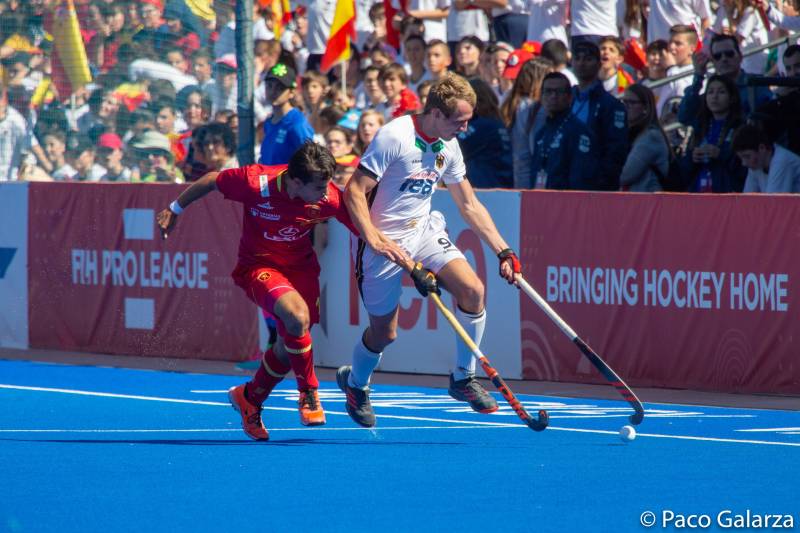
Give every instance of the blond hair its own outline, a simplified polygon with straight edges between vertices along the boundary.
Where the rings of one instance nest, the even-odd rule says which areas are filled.
[[[426,101],[424,111],[425,115],[434,109],[439,109],[445,116],[449,117],[456,111],[457,101],[462,100],[466,102],[474,108],[477,100],[476,95],[474,91],[465,78],[453,73],[448,73],[446,77],[434,84],[431,88]]]

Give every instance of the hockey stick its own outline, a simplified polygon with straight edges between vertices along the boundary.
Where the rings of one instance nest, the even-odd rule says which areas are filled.
[[[617,390],[630,405],[634,409],[635,413],[629,417],[631,424],[636,425],[640,424],[644,417],[644,410],[641,402],[635,394],[607,363],[594,352],[549,305],[519,273],[516,278],[519,288],[531,298],[581,351],[601,373]]]
[[[525,422],[527,426],[536,431],[542,431],[548,426],[549,414],[544,410],[539,410],[537,419],[533,418],[525,409],[488,360],[447,307],[442,303],[440,297],[432,292],[428,294],[433,300],[435,304],[456,332],[461,339],[478,359],[485,373],[519,417]]]

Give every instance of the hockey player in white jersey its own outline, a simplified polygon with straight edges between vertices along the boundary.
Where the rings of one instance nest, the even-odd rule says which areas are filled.
[[[431,87],[424,111],[418,115],[400,117],[382,127],[368,147],[346,189],[345,202],[361,238],[353,244],[353,253],[362,300],[369,315],[369,325],[354,349],[352,364],[338,369],[337,384],[346,393],[348,413],[355,422],[364,427],[374,427],[376,419],[369,400],[370,378],[385,349],[396,337],[403,270],[409,271],[420,293],[439,292],[439,284],[453,295],[457,302],[456,317],[478,346],[485,328],[484,286],[461,252],[449,239],[442,214],[431,210],[431,197],[441,181],[447,186],[463,218],[477,235],[499,256],[501,276],[511,284],[521,269],[518,258],[499,233],[489,213],[477,198],[465,175],[465,166],[456,135],[466,129],[476,103],[476,95],[467,81],[456,75],[450,75]],[[458,400],[468,402],[476,412],[491,413],[498,409],[497,403],[475,379],[476,360],[467,346],[457,337],[456,359],[450,376],[449,395]]]

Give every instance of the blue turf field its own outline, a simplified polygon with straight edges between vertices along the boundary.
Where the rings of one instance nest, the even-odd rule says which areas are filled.
[[[623,444],[615,434],[630,412],[625,402],[520,396],[530,411],[545,406],[551,413],[551,428],[538,434],[523,426],[498,395],[503,410],[490,416],[473,413],[438,389],[377,385],[372,392],[379,427],[373,431],[357,428],[344,413],[343,396],[331,382],[321,385],[329,424],[320,428],[302,428],[295,410],[296,393],[285,385],[267,401],[264,418],[273,439],[268,443],[253,443],[240,431],[238,416],[227,403],[226,388],[244,381],[244,377],[177,373],[0,361],[0,531],[135,531],[304,532],[331,531],[518,531],[522,532],[647,531],[639,522],[643,511],[655,511],[659,523],[663,512],[708,514],[715,523],[718,512],[728,509],[734,513],[791,514],[796,524],[800,519],[797,482],[800,471],[800,412],[730,409],[646,404],[647,414],[635,442]]]

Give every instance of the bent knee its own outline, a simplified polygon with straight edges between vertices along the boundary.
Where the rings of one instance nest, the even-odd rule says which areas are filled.
[[[310,317],[307,308],[293,310],[283,321],[285,328],[289,334],[296,337],[300,337],[306,334],[310,328]]]
[[[456,299],[459,307],[463,310],[475,313],[479,312],[483,309],[485,293],[484,285],[476,278],[474,282],[462,287]]]

